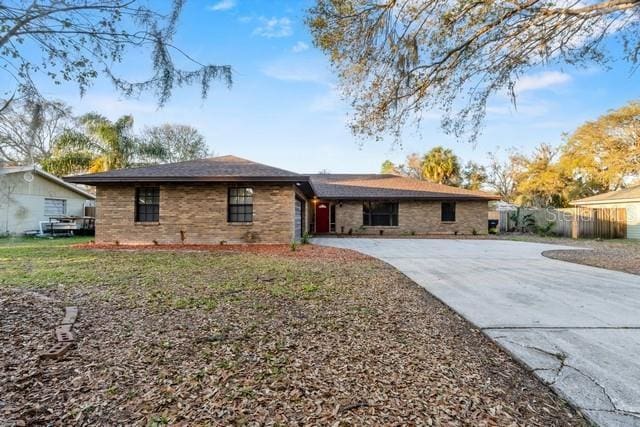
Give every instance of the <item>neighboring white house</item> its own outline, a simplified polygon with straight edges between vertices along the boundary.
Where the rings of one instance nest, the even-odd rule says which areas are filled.
[[[36,167],[29,166],[27,167],[0,167],[0,234],[21,234],[27,231],[39,229],[40,221],[48,221],[51,216],[84,216],[84,207],[94,204],[95,196]]]
[[[626,208],[627,215],[627,239],[640,239],[640,185],[613,192],[605,193],[571,202],[572,205],[593,208]]]

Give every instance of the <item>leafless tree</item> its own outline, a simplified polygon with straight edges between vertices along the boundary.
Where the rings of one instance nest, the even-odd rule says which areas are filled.
[[[0,116],[0,162],[23,164],[29,164],[36,163],[49,156],[56,139],[66,128],[72,125],[72,117],[70,107],[59,101],[52,101],[21,99],[8,106]]]
[[[214,154],[208,148],[205,137],[194,127],[187,125],[165,123],[165,124],[146,128],[141,137],[141,148],[138,161],[141,163],[169,163],[206,158]]]
[[[511,158],[505,162],[500,161],[494,153],[489,153],[488,156],[491,160],[487,168],[487,178],[486,183],[494,192],[500,196],[502,200],[509,202],[513,202],[517,193],[517,171]]]
[[[0,175],[0,207],[5,207],[5,216],[3,219],[4,224],[3,231],[0,232],[0,235],[9,234],[9,221],[11,204],[16,202],[14,195],[17,185],[12,180],[9,175]]]

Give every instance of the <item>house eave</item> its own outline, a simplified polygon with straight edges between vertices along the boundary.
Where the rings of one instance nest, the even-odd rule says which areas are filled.
[[[583,206],[596,205],[609,204],[632,203],[640,203],[640,199],[634,198],[630,199],[612,199],[608,200],[586,201],[578,201],[570,202],[570,205],[575,206]]]
[[[102,177],[80,176],[68,176],[63,179],[68,182],[95,185],[129,183],[196,183],[219,182],[252,182],[287,183],[308,182],[308,176],[285,177],[277,176],[222,176],[200,177],[186,176],[188,177],[134,177]]]
[[[327,195],[323,196],[317,195],[318,199],[326,200],[347,201],[362,201],[385,200],[420,201],[452,201],[450,200],[459,201],[488,201],[499,200],[499,198],[466,196],[453,195],[431,196],[393,196],[395,195],[387,196],[333,196]]]

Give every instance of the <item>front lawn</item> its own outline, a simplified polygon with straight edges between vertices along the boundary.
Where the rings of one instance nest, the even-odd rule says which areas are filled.
[[[224,247],[211,251],[111,251],[71,248],[69,244],[87,240],[0,240],[0,419],[27,424],[83,425],[203,425],[265,424],[274,425],[395,425],[399,424],[526,425],[582,425],[582,418],[481,334],[400,273],[384,263],[347,251],[306,245],[293,252],[286,247],[250,251]],[[39,361],[37,356],[54,342],[53,328],[62,318],[64,305],[78,305],[77,344],[61,361]]]

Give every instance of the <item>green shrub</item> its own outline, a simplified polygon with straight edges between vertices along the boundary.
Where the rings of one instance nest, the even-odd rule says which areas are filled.
[[[553,234],[552,230],[555,224],[555,222],[553,221],[549,221],[551,222],[547,222],[544,226],[535,226],[535,233],[541,236],[549,236]]]

